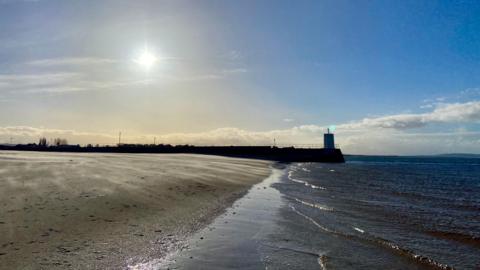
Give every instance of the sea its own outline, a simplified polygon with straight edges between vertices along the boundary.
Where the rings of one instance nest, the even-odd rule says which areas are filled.
[[[195,235],[177,252],[170,255],[156,266],[161,269],[480,269],[480,158],[348,156],[345,164],[309,163],[274,164],[272,175],[263,182],[254,186],[249,192],[209,226]]]

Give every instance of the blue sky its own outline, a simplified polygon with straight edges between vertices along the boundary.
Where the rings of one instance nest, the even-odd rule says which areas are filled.
[[[385,154],[423,154],[447,152],[480,152],[480,20],[480,3],[473,1],[45,1],[0,1],[0,141],[35,142],[39,136],[63,136],[73,143],[115,143],[115,135],[121,129],[129,142],[148,142],[155,136],[164,142],[208,144],[266,144],[275,139],[286,144],[321,143],[325,126],[337,125],[337,141],[347,153]],[[155,64],[148,70],[134,61],[147,49],[155,56]]]

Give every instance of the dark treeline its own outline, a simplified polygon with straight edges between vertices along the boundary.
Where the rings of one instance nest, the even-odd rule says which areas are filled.
[[[344,162],[344,158],[340,149],[306,148],[283,147],[283,148],[268,146],[195,146],[191,145],[149,144],[121,144],[114,146],[94,146],[90,144],[86,146],[62,144],[63,143],[55,143],[50,145],[41,139],[39,144],[34,144],[0,145],[0,150],[34,151],[57,152],[91,152],[114,153],[173,153],[196,154],[203,154],[251,158],[290,162]]]

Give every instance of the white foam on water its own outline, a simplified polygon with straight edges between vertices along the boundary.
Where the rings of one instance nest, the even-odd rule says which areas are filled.
[[[363,234],[364,232],[365,234],[365,231],[357,227],[353,227],[353,229]]]
[[[296,213],[306,219],[312,223],[317,227],[322,230],[329,233],[334,233],[336,232],[329,229],[328,228],[323,226],[317,222],[312,218],[304,214],[299,211],[293,206],[290,205],[290,208]]]
[[[296,201],[302,204],[315,208],[326,211],[333,211],[333,208],[322,205],[315,203],[311,203],[301,200],[297,198],[292,198]]]
[[[296,179],[292,177],[292,172],[291,170],[288,174],[288,179],[294,182],[304,184],[304,185],[314,189],[326,190],[326,188],[324,187],[319,186],[311,184],[309,182],[302,180]]]
[[[318,264],[319,264],[321,269],[323,270],[327,270],[326,263],[326,255],[319,255],[318,260],[317,258]]]
[[[327,258],[325,254],[315,252],[307,250],[300,248],[283,246],[279,246],[262,243],[263,246],[265,246],[278,250],[286,250],[305,254],[315,256],[317,257],[317,262],[322,270],[326,270],[326,260]],[[267,265],[266,264],[265,269],[269,269]]]

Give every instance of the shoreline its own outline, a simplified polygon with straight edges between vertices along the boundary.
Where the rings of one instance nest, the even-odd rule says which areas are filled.
[[[129,269],[207,269],[211,270],[218,269],[263,269],[266,265],[262,258],[266,248],[270,248],[267,243],[270,235],[278,228],[280,219],[279,212],[286,203],[283,195],[273,186],[277,183],[281,182],[290,166],[276,163],[271,166],[272,172],[269,177],[251,187],[245,195],[234,202],[234,204],[227,208],[223,214],[218,216],[207,226],[196,232],[186,240],[182,249],[172,252],[165,258],[160,258],[147,263],[135,266]],[[220,250],[224,256],[215,256]]]
[[[0,188],[1,202],[0,219],[0,232],[3,236],[0,245],[0,268],[99,269],[119,269],[164,256],[170,251],[181,247],[183,241],[206,226],[246,193],[253,185],[262,181],[271,174],[271,162],[213,156],[173,154],[166,155],[88,154],[0,152]]]

